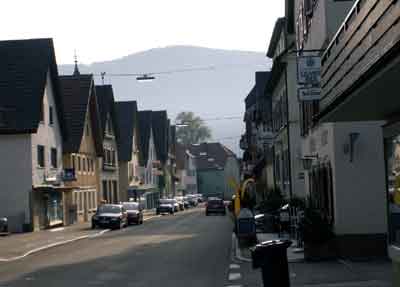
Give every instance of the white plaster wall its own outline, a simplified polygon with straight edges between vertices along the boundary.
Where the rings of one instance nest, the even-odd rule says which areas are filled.
[[[31,147],[32,159],[31,163],[33,172],[32,177],[33,185],[40,185],[44,183],[45,176],[51,176],[54,174],[60,174],[63,169],[62,156],[62,138],[57,111],[56,102],[55,104],[52,82],[50,76],[50,72],[48,72],[46,86],[43,99],[44,109],[44,122],[39,123],[38,129],[36,134],[32,134]],[[37,145],[41,145],[45,146],[45,168],[38,168],[37,158]],[[51,148],[57,148],[57,168],[55,169],[51,167]],[[49,106],[53,106],[53,124],[50,126],[49,120]]]
[[[385,177],[385,171],[383,145],[382,122],[352,122],[348,123],[336,123],[334,129],[335,159],[335,167],[336,181],[335,185],[336,195],[336,210],[335,229],[338,234],[354,234],[383,233],[387,233]],[[349,154],[345,154],[343,150],[343,145],[349,142],[349,133],[356,132],[360,134],[354,146],[354,158],[353,162],[349,162]]]
[[[11,232],[22,232],[22,224],[30,222],[31,215],[30,212],[30,194],[32,190],[32,171],[31,134],[25,134],[23,135],[0,135],[0,216],[6,216],[9,220],[9,227]]]

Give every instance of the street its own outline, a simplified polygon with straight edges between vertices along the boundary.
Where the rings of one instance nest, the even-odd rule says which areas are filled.
[[[177,213],[173,216],[164,216],[152,218],[140,226],[133,226],[120,230],[110,232],[98,237],[83,240],[44,251],[14,262],[0,263],[0,287],[29,286],[114,286],[147,286],[226,286],[231,253],[231,234],[232,226],[228,216],[205,216],[203,207]]]

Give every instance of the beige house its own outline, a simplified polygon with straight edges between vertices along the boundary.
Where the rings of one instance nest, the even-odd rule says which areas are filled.
[[[118,128],[115,110],[115,105],[112,85],[102,85],[100,86],[96,86],[96,95],[99,113],[100,114],[101,132],[103,155],[100,159],[98,167],[99,173],[99,184],[100,196],[99,200],[102,200],[108,203],[118,203],[121,201],[119,189],[119,165],[117,141],[118,139]]]
[[[124,140],[118,141],[119,169],[119,175],[120,201],[127,201],[131,199],[137,199],[133,191],[140,185],[139,174],[139,160],[138,137],[138,114],[136,101],[127,101],[125,102],[116,102],[116,109],[120,138]]]
[[[91,75],[81,75],[76,68],[74,75],[60,77],[64,106],[64,110],[66,121],[66,126],[68,133],[68,139],[64,141],[63,160],[64,166],[66,170],[65,185],[73,188],[73,193],[66,203],[67,211],[65,221],[69,224],[86,221],[90,220],[91,216],[96,210],[99,201],[98,196],[99,192],[98,183],[99,178],[98,169],[98,158],[103,154],[99,116],[93,76]]]

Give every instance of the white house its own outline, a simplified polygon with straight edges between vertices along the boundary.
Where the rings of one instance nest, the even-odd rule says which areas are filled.
[[[65,135],[63,127],[61,93],[60,95],[57,65],[55,59],[53,43],[52,39],[34,39],[30,40],[0,41],[0,57],[2,65],[0,65],[0,168],[0,215],[8,217],[10,232],[18,232],[36,230],[62,224],[64,216],[63,193],[68,191],[62,183],[63,168],[62,161],[62,142]]]

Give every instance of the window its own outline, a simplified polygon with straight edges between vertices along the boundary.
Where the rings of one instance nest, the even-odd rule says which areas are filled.
[[[118,203],[118,192],[117,185],[117,181],[112,181],[113,189],[113,201],[114,203]]]
[[[85,173],[86,169],[86,158],[84,157],[82,157],[82,169]]]
[[[76,158],[75,160],[75,155],[71,155],[71,166],[75,171],[76,166],[75,162]]]
[[[81,159],[79,155],[77,155],[78,165],[78,171],[81,171]]]
[[[106,180],[103,180],[102,182],[103,200],[106,200],[104,201],[108,202],[108,185]]]
[[[49,123],[51,126],[54,122],[53,117],[53,107],[51,106],[49,106]]]
[[[37,163],[39,167],[45,167],[45,147],[42,145],[38,145],[37,148]]]
[[[57,149],[55,148],[51,148],[51,167],[53,168],[57,168]]]

